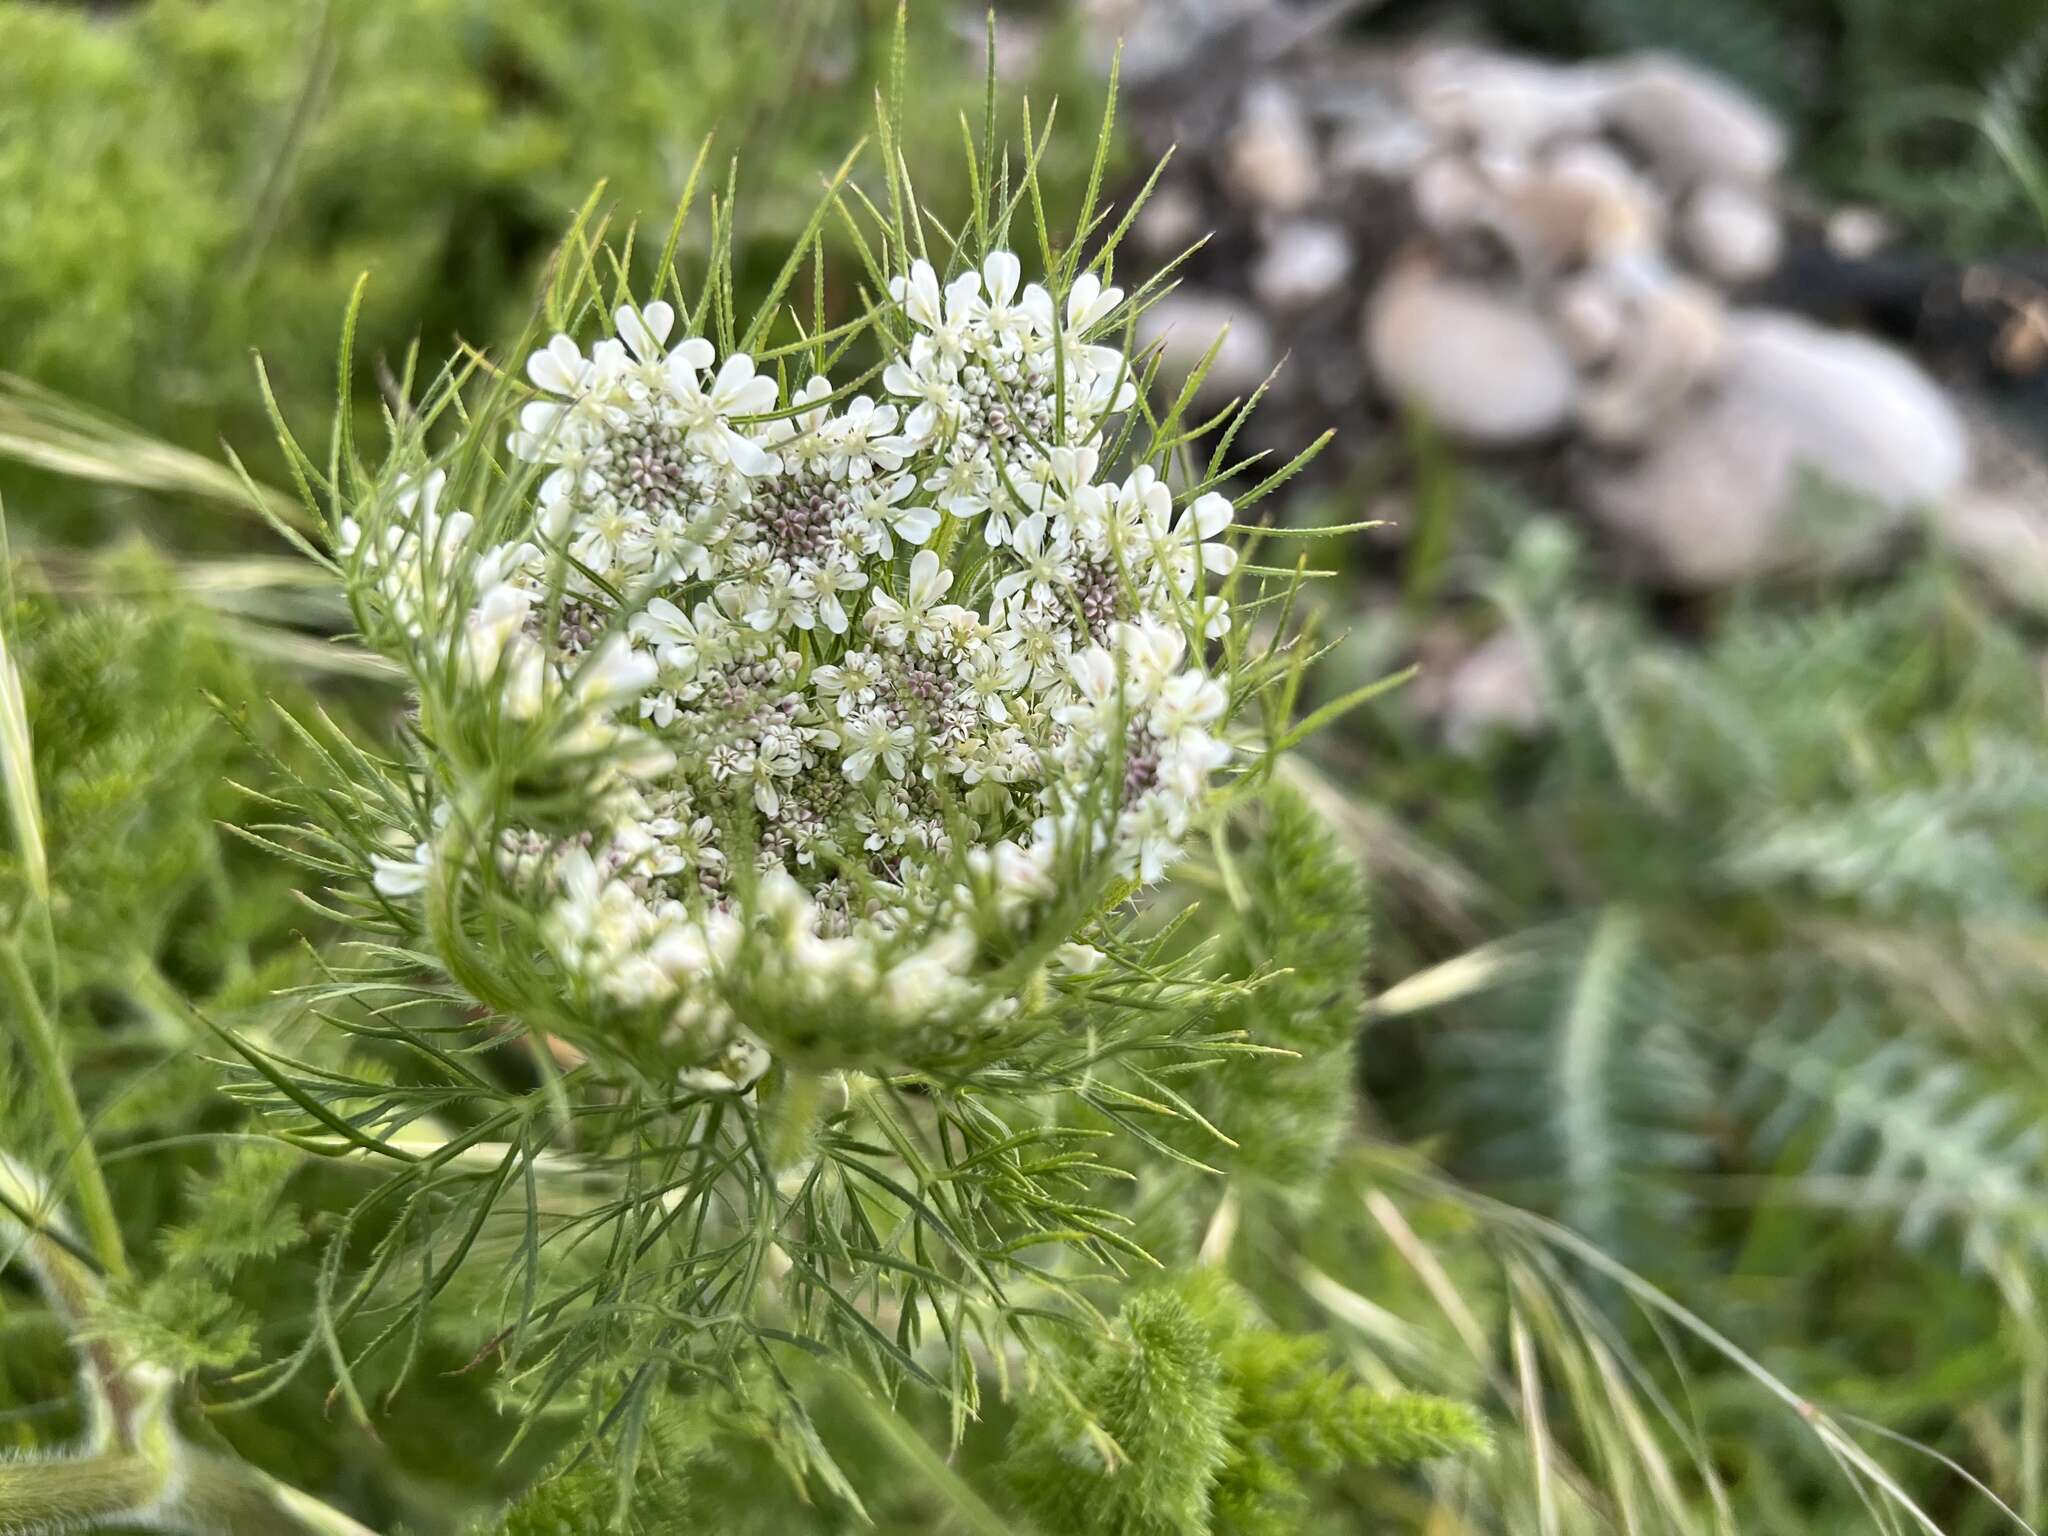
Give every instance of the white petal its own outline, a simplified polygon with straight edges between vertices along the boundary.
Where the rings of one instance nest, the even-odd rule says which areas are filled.
[[[563,334],[556,334],[546,347],[535,352],[528,359],[527,372],[533,383],[542,390],[559,395],[575,394],[587,371],[587,364],[574,340]]]
[[[929,605],[944,589],[940,584],[939,558],[934,551],[924,550],[913,558],[910,570],[909,593],[912,604],[920,607]]]
[[[742,474],[751,478],[759,478],[776,474],[783,468],[781,459],[738,431],[726,428],[723,438],[723,443],[733,467]]]
[[[667,358],[666,369],[671,379],[680,385],[685,382],[694,385],[698,376],[713,365],[716,357],[715,349],[709,341],[693,337],[685,340],[672,349]]]
[[[1007,306],[1016,294],[1021,277],[1021,264],[1017,256],[1007,251],[990,252],[983,265],[983,275],[986,280],[991,303]]]
[[[720,367],[712,392],[716,396],[722,397],[745,386],[755,375],[755,366],[750,356],[744,353],[734,353],[728,357]]]
[[[1199,537],[1206,540],[1214,537],[1231,524],[1234,514],[1234,508],[1228,499],[1215,492],[1208,492],[1197,499],[1190,510]]]
[[[535,439],[545,439],[552,435],[568,413],[567,408],[553,400],[532,401],[521,408],[519,419],[521,430]],[[537,359],[545,354],[535,353]]]
[[[922,545],[936,530],[941,520],[940,515],[934,508],[917,507],[905,510],[897,516],[892,525],[897,534],[913,545]]]
[[[1102,286],[1098,277],[1092,272],[1084,272],[1077,277],[1069,292],[1067,310],[1069,325],[1077,328],[1084,326]]]
[[[644,309],[637,309],[630,305],[622,305],[615,311],[614,318],[619,338],[636,359],[643,363],[658,361],[661,356],[661,345],[673,325],[674,315],[672,307],[658,300]]]

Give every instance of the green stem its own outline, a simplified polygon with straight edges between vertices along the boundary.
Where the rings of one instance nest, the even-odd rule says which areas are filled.
[[[114,1524],[147,1508],[166,1492],[173,1473],[167,1462],[138,1452],[123,1452],[77,1459],[0,1461],[0,1530],[33,1533],[46,1530],[60,1531]]]
[[[235,1460],[192,1451],[177,1456],[160,1447],[157,1453],[126,1451],[75,1459],[0,1461],[0,1530],[27,1533],[101,1529],[146,1521],[161,1529],[203,1531],[223,1536],[377,1536],[348,1516]]]
[[[174,1506],[177,1516],[195,1529],[221,1533],[225,1536],[377,1536],[374,1532],[343,1513],[236,1460],[191,1451],[186,1467],[183,1486]]]
[[[957,1471],[911,1426],[859,1382],[835,1370],[826,1376],[836,1396],[862,1418],[870,1430],[916,1474],[930,1491],[949,1505],[958,1525],[978,1536],[1017,1536],[1031,1529],[998,1515]]]
[[[55,1116],[57,1132],[67,1145],[76,1186],[79,1209],[95,1255],[107,1277],[123,1280],[129,1275],[125,1251],[109,1193],[62,1052],[53,1021],[43,1007],[34,980],[15,942],[0,943],[0,977],[14,1006],[34,1074],[42,1082],[45,1098]]]
[[[54,1459],[0,1460],[0,1536],[23,1536],[149,1524],[152,1528],[227,1536],[377,1536],[350,1517],[244,1463],[190,1447],[180,1438],[172,1413],[173,1377],[159,1368],[123,1362],[108,1342],[83,1332],[102,1294],[99,1276],[42,1228],[32,1224],[35,1190],[2,1188],[10,1212],[28,1234],[27,1260],[54,1312],[70,1333],[80,1362],[87,1421],[86,1454]],[[8,1166],[0,1161],[0,1184],[6,1181]]]

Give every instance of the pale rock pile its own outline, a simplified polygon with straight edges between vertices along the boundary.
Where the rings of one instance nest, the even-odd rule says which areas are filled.
[[[1244,396],[1288,358],[1270,399],[1382,423],[1392,408],[1421,414],[1444,436],[1510,466],[1534,465],[1540,494],[1572,504],[1608,530],[1621,555],[1655,583],[1687,590],[1864,561],[1920,509],[1953,501],[1969,479],[1968,435],[1944,392],[1902,352],[1754,304],[1786,247],[1785,132],[1767,112],[1735,88],[1671,56],[1641,55],[1561,66],[1460,45],[1376,46],[1337,32],[1302,40],[1301,9],[1246,0],[1122,5],[1177,45],[1145,55],[1157,77],[1137,114],[1158,142],[1182,151],[1133,233],[1141,250],[1161,262],[1210,237],[1179,288],[1144,316],[1139,341],[1164,343],[1178,372],[1228,329],[1207,381],[1207,404]],[[1372,438],[1370,426],[1345,432],[1355,448]]]
[[[1785,239],[1774,184],[1786,154],[1782,130],[1761,108],[1725,84],[1669,57],[1645,56],[1565,67],[1446,47],[1414,56],[1399,77],[1405,111],[1380,129],[1413,157],[1407,183],[1419,230],[1368,300],[1364,343],[1381,387],[1455,437],[1481,448],[1509,449],[1556,437],[1568,445],[1574,498],[1667,584],[1708,588],[1778,571],[1858,560],[1915,508],[1953,496],[1969,471],[1965,432],[1942,391],[1904,356],[1873,341],[1742,304],[1742,290],[1774,269]]]
[[[1141,319],[1139,341],[1166,347],[1171,375],[1194,365],[1223,331],[1202,402],[1212,410],[1265,384],[1268,438],[1255,418],[1245,440],[1284,450],[1304,420],[1341,426],[1325,475],[1367,462],[1402,417],[1418,418],[1546,505],[1580,515],[1622,567],[1666,592],[1705,592],[1761,578],[1858,568],[1919,521],[2012,598],[2048,609],[2048,467],[2013,434],[1989,435],[1975,400],[1954,396],[1901,350],[1770,305],[1801,301],[1788,256],[1821,251],[1844,263],[1881,259],[1895,232],[1870,210],[1819,208],[1787,183],[1785,129],[1742,91],[1680,59],[1651,53],[1560,65],[1459,43],[1388,39],[1340,0],[1075,0],[1107,51],[1123,38],[1128,121],[1148,151],[1174,158],[1132,232],[1133,256],[1176,267],[1180,285]],[[1543,714],[1532,661],[1507,631],[1439,658],[1439,714],[1460,742],[1533,729]]]

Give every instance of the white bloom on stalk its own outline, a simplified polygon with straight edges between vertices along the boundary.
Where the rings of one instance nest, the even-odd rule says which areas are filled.
[[[820,436],[831,446],[830,473],[836,478],[865,482],[878,472],[891,473],[899,469],[915,445],[911,440],[894,435],[899,415],[894,405],[878,405],[867,395],[857,395],[840,416],[820,429]]]
[[[526,362],[534,392],[508,439],[514,457],[537,467],[529,518],[480,549],[472,519],[444,511],[440,474],[402,484],[385,509],[337,540],[424,666],[436,643],[457,645],[467,686],[492,689],[506,716],[550,731],[568,761],[605,763],[584,832],[506,830],[504,860],[547,894],[539,932],[570,983],[612,1007],[655,1010],[691,1064],[678,1074],[692,1088],[744,1085],[768,1064],[730,994],[778,977],[775,1008],[862,1005],[909,1022],[997,1016],[1011,1003],[976,991],[984,919],[1025,925],[1059,898],[1065,852],[1149,882],[1172,866],[1229,751],[1222,737],[1230,692],[1189,649],[1229,621],[1216,587],[1235,569],[1231,503],[1212,491],[1181,505],[1151,463],[1113,477],[1103,459],[1136,395],[1127,358],[1105,340],[1123,312],[1123,293],[1088,271],[1057,296],[999,250],[948,279],[922,260],[890,282],[901,340],[879,371],[879,392],[841,399],[828,378],[806,377],[786,393],[743,352],[721,357],[662,301],[616,309],[613,334],[588,349],[557,335]],[[376,855],[376,888],[398,900],[424,889],[431,853]],[[1098,950],[1066,944],[1053,969],[1074,976],[1103,962]]]

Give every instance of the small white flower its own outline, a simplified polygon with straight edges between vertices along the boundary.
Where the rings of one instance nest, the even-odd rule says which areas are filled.
[[[523,627],[532,608],[531,594],[505,582],[488,589],[468,616],[466,625],[467,659],[474,675],[482,678],[494,675],[507,644]]]
[[[1020,521],[1012,532],[1009,548],[1021,567],[999,579],[993,591],[997,603],[1008,603],[1014,595],[1026,592],[1038,602],[1057,602],[1059,593],[1072,584],[1071,544],[1064,529],[1049,523],[1044,512],[1034,512]]]
[[[829,561],[822,564],[806,562],[791,586],[801,606],[795,619],[800,628],[810,629],[815,621],[821,621],[832,634],[839,635],[847,632],[849,621],[840,594],[860,591],[868,585],[867,575],[848,562]]]
[[[1220,719],[1227,705],[1227,695],[1220,684],[1197,670],[1177,673],[1165,679],[1159,689],[1152,713],[1153,730],[1164,739],[1172,740],[1191,730],[1207,727]]]
[[[958,383],[958,358],[946,356],[932,336],[921,334],[914,338],[909,354],[895,358],[885,366],[882,379],[883,389],[891,396],[915,401],[903,424],[904,439],[921,447],[943,427],[957,424],[963,409]]]
[[[591,365],[576,342],[565,334],[556,334],[545,347],[530,355],[527,365],[528,376],[536,387],[549,394],[573,398],[580,394],[591,377]]]
[[[529,720],[539,715],[545,703],[547,672],[545,654],[537,643],[525,635],[518,635],[507,644],[502,660],[502,704],[506,713],[514,719]]]
[[[1107,709],[1117,700],[1119,691],[1119,677],[1116,659],[1106,647],[1095,645],[1073,655],[1069,660],[1069,668],[1082,705],[1090,709]]]
[[[900,648],[908,644],[922,645],[934,629],[936,610],[954,582],[954,572],[942,568],[936,552],[922,550],[912,559],[905,596],[900,600],[884,590],[876,593],[867,617],[868,628],[887,645]]]
[[[970,320],[983,326],[1000,342],[1012,342],[1020,339],[1029,326],[1029,314],[1016,302],[1021,280],[1021,263],[1014,253],[996,250],[985,257],[981,271],[981,283],[970,289],[962,283],[963,301],[962,308]],[[986,284],[986,299],[980,296],[980,284]]]
[[[825,430],[833,451],[828,465],[834,477],[858,482],[868,480],[879,470],[888,474],[898,470],[914,446],[910,441],[893,436],[899,414],[893,405],[877,405],[870,396],[859,395],[847,404],[845,411]]]
[[[695,672],[707,636],[699,623],[666,598],[657,597],[650,600],[645,609],[628,620],[628,632],[631,637],[651,647],[660,668],[685,680]],[[710,617],[709,610],[700,610],[704,617]]]
[[[758,478],[779,472],[780,460],[732,425],[729,417],[765,414],[776,406],[776,388],[772,379],[757,376],[752,359],[744,352],[728,355],[708,390],[701,388],[696,358],[703,355],[705,367],[709,362],[709,343],[700,343],[704,353],[689,352],[686,367],[670,369],[675,415],[691,441],[716,462],[730,465],[741,474]],[[681,358],[694,343],[685,342],[672,356]]]
[[[634,701],[655,683],[660,669],[654,659],[631,649],[624,635],[614,634],[606,639],[577,672],[575,682],[577,694],[590,707],[603,710]]]
[[[886,710],[877,705],[857,710],[847,719],[841,737],[845,752],[843,766],[845,777],[856,784],[866,778],[879,761],[891,778],[902,779],[907,761],[907,753],[916,737],[908,726],[894,724]]]
[[[793,622],[809,627],[796,611],[798,600],[796,579],[787,567],[779,563],[761,572],[743,587],[744,619],[755,631],[764,632],[781,630]]]
[[[1094,272],[1085,272],[1077,276],[1068,294],[1066,323],[1068,340],[1075,343],[1083,342],[1108,319],[1122,301],[1123,291],[1115,287],[1105,287]]]
[[[945,321],[941,294],[935,271],[927,260],[919,259],[914,262],[908,275],[891,278],[889,289],[892,299],[902,306],[905,314],[912,322],[928,330],[937,330]]]
[[[990,510],[996,491],[996,473],[993,465],[983,458],[954,452],[924,480],[924,488],[933,493],[939,509],[961,520],[971,519]],[[999,543],[1008,526],[1006,518],[990,538],[991,543]]]
[[[1218,493],[1208,492],[1199,497],[1184,513],[1178,527],[1185,534],[1191,533],[1194,540],[1203,543],[1201,558],[1204,569],[1217,576],[1227,575],[1237,564],[1237,551],[1229,545],[1211,542],[1231,526],[1234,510],[1231,503]]]
[[[649,401],[666,387],[668,357],[663,347],[676,321],[673,307],[659,299],[642,308],[622,304],[614,313],[618,343],[626,357],[611,356],[607,370],[617,375],[630,398],[640,402]]]
[[[1070,942],[1060,946],[1054,953],[1052,960],[1054,968],[1067,974],[1080,975],[1090,974],[1101,968],[1107,958],[1101,950],[1093,946],[1075,942]]]
[[[1149,617],[1118,625],[1114,636],[1120,647],[1131,684],[1142,697],[1155,697],[1179,668],[1186,651],[1186,640],[1179,630]]]

